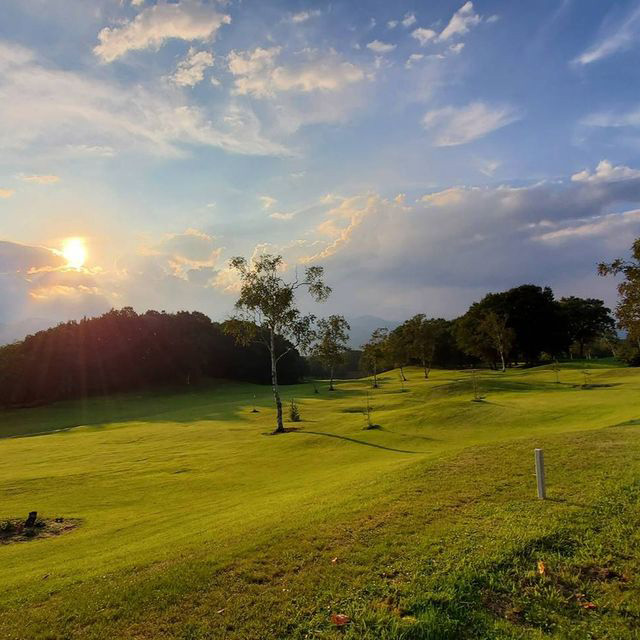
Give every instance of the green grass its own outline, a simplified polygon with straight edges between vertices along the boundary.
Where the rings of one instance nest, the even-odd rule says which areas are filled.
[[[381,389],[371,391],[369,380],[340,381],[337,392],[314,394],[311,384],[283,388],[284,400],[296,397],[301,413],[300,431],[273,437],[274,417],[268,388],[220,382],[180,394],[142,393],[0,414],[0,521],[36,510],[45,517],[81,518],[83,524],[66,535],[0,546],[0,637],[4,639],[115,638],[247,639],[252,638],[636,638],[640,632],[640,509],[640,438],[638,434],[640,370],[592,366],[587,390],[581,368],[563,365],[558,385],[551,367],[480,374],[483,402],[474,404],[468,372],[435,371],[427,382],[418,370],[408,370],[407,393],[401,393],[397,371],[383,375]],[[550,500],[535,500],[533,447],[545,448]],[[379,429],[363,431],[367,391]],[[331,612],[350,615],[352,622],[341,630],[330,624]],[[546,564],[545,574],[536,572],[538,560]],[[259,413],[251,413],[254,392]]]

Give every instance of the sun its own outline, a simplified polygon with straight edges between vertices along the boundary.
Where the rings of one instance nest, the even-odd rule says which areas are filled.
[[[85,263],[87,255],[86,247],[83,238],[68,238],[64,243],[62,253],[67,262],[67,266],[76,269],[80,269]]]

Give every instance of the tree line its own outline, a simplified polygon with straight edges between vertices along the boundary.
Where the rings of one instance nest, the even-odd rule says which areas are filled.
[[[419,364],[427,379],[432,368],[483,364],[504,370],[515,363],[534,364],[545,358],[582,357],[610,352],[632,363],[640,362],[640,238],[632,247],[632,259],[598,265],[600,275],[622,275],[616,312],[618,327],[627,333],[623,340],[617,335],[612,314],[600,299],[573,297],[556,300],[551,289],[529,284],[485,296],[454,321],[417,314],[392,330],[377,328],[360,353],[348,348],[349,325],[343,316],[334,315],[318,320],[314,315],[301,313],[295,296],[305,290],[317,303],[326,300],[330,294],[322,266],[307,266],[301,279],[284,280],[282,256],[262,255],[251,262],[239,256],[230,262],[241,280],[235,315],[223,323],[216,323],[200,312],[167,313],[150,311],[140,315],[130,308],[110,311],[101,317],[68,322],[0,348],[0,406],[22,406],[159,385],[192,384],[204,376],[271,384],[277,416],[276,434],[284,431],[279,384],[300,382],[309,366],[300,353],[307,355],[313,371],[322,366],[327,373],[330,391],[334,389],[334,377],[360,357],[360,366],[372,374],[375,387],[379,371],[398,366],[402,379],[406,364]]]
[[[504,371],[513,364],[533,365],[543,360],[577,357],[581,358],[613,353],[619,341],[615,329],[615,321],[602,300],[572,296],[556,300],[550,288],[527,284],[499,293],[488,294],[478,302],[473,303],[465,314],[454,320],[427,317],[423,314],[415,315],[391,331],[385,328],[376,329],[367,343],[363,347],[363,367],[373,375],[374,388],[377,384],[377,373],[383,369],[398,367],[404,380],[403,367],[408,364],[421,365],[426,379],[432,367],[467,366],[488,366]]]
[[[154,311],[138,314],[131,308],[127,307],[120,310],[113,310],[99,317],[68,322],[30,336],[24,340],[0,348],[0,407],[28,406],[99,394],[108,394],[165,385],[188,386],[210,377],[267,384],[270,380],[268,356],[258,344],[239,345],[229,334],[224,323],[213,322],[204,314],[197,312],[180,312],[173,314]],[[305,374],[306,362],[291,345],[279,335],[274,337],[275,345],[285,354],[279,361],[280,380],[287,384],[299,382]]]

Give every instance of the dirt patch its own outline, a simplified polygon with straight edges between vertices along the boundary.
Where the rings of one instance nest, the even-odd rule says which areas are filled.
[[[38,518],[33,525],[27,525],[24,519],[16,519],[0,520],[0,543],[2,545],[21,542],[25,542],[36,539],[41,539],[64,534],[69,532],[78,527],[81,523],[81,519],[57,517],[58,518]]]

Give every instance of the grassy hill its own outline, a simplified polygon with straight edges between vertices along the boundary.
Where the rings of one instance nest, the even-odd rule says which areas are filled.
[[[411,369],[403,393],[397,371],[383,375],[381,389],[371,391],[369,380],[342,381],[334,394],[305,385],[284,388],[285,401],[295,396],[301,410],[300,430],[276,437],[266,435],[275,426],[269,388],[220,382],[178,395],[153,393],[105,398],[2,413],[0,427],[0,522],[36,510],[43,516],[79,519],[81,525],[62,536],[0,545],[0,637],[9,639],[98,638],[451,638],[636,638],[640,628],[640,507],[640,438],[638,434],[640,371],[612,366],[592,367],[587,389],[581,368],[563,367],[558,385],[553,370],[544,368],[480,374],[483,402],[473,402],[469,373],[436,370],[428,382]],[[549,501],[535,500],[533,447],[546,449]],[[363,430],[367,391],[379,429]],[[352,621],[341,629],[331,622],[331,613],[345,613]],[[259,413],[252,413],[254,393]]]

